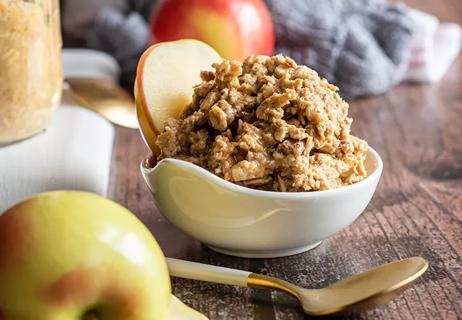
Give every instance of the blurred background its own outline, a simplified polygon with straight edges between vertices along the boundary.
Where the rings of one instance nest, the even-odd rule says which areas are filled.
[[[129,89],[133,84],[138,58],[149,44],[182,38],[195,38],[209,43],[225,58],[242,59],[251,54],[264,54],[268,55],[280,53],[293,57],[297,63],[309,65],[328,80],[340,87],[342,96],[348,99],[383,93],[400,82],[434,83],[441,79],[461,51],[461,28],[450,21],[441,21],[431,12],[422,12],[402,3],[373,0],[216,0],[60,0],[64,48],[88,48],[106,52],[115,58],[120,69],[120,84]]]

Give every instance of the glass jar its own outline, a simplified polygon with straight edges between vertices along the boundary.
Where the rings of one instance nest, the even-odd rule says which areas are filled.
[[[61,49],[62,45],[59,16],[59,0],[0,0],[0,144],[26,138],[38,133],[46,127],[54,111],[60,103],[62,83]]]

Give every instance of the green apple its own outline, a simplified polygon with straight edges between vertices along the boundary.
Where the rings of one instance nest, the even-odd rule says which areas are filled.
[[[55,191],[37,195],[14,206],[0,216],[0,320],[84,320],[88,319],[135,320],[171,319],[171,290],[168,272],[164,256],[153,236],[137,218],[122,206],[95,194],[75,191]],[[191,319],[200,319],[195,311],[181,311],[191,315]],[[186,310],[177,306],[178,302],[172,301],[172,309]]]

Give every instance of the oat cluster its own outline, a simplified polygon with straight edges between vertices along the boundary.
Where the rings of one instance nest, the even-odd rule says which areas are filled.
[[[308,67],[298,65],[288,57],[278,55],[273,57],[261,56],[250,56],[243,62],[225,60],[221,63],[213,65],[215,72],[201,72],[202,83],[195,87],[192,102],[188,105],[180,119],[169,119],[157,140],[161,152],[157,159],[175,158],[192,162],[229,181],[252,188],[274,191],[311,191],[332,189],[358,182],[366,176],[364,165],[367,148],[366,142],[349,134],[352,121],[348,116],[348,104],[339,97],[336,87],[319,77],[317,73]]]

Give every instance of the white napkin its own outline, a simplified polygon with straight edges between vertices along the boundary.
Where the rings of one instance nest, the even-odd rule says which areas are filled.
[[[107,191],[115,127],[99,115],[91,111],[79,107],[72,103],[64,101],[54,114],[52,122],[45,131],[31,138],[5,146],[0,145],[0,213],[14,203],[34,194],[50,190],[65,189],[73,189],[93,192],[106,196]],[[88,77],[116,81],[120,73],[120,68],[114,58],[104,53],[93,50],[81,49],[64,49],[62,55],[64,73],[65,77]]]
[[[95,113],[79,107],[68,105],[63,105],[57,110],[49,127],[43,132],[31,138],[15,143],[0,147],[0,213],[14,203],[34,194],[50,190],[65,189],[83,190],[106,195],[109,178],[109,173],[114,134],[114,127],[104,119]]]
[[[451,23],[442,23],[434,16],[418,10],[410,9],[410,15],[416,26],[416,29],[412,44],[411,59],[405,79],[411,81],[427,83],[431,83],[438,82],[446,73],[459,54],[461,49],[462,41],[462,30],[459,25]]]

